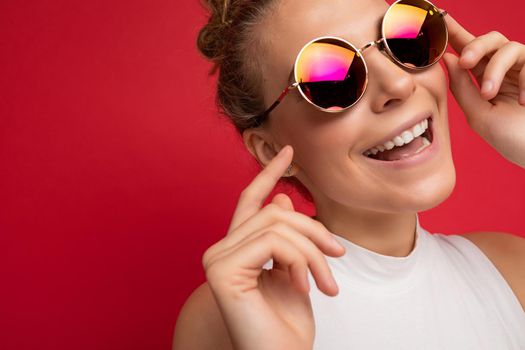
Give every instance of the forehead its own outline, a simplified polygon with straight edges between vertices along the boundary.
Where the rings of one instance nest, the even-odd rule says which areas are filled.
[[[358,48],[371,41],[377,40],[380,35],[380,26],[381,20],[389,5],[385,0],[281,0],[280,4],[277,9],[268,20],[265,34],[267,42],[270,46],[265,59],[265,67],[271,74],[273,82],[268,80],[268,84],[277,83],[281,85],[291,78],[291,73],[296,56],[304,44],[316,37],[323,36],[337,36],[348,40]],[[277,89],[283,89],[280,85]]]

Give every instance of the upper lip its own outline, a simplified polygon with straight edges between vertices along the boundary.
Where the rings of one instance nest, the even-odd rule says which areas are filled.
[[[419,113],[411,119],[406,121],[400,125],[381,140],[376,142],[363,150],[362,153],[363,153],[372,148],[379,145],[382,145],[388,141],[399,135],[404,131],[412,127],[426,119],[432,116],[432,112],[428,111],[424,111]]]

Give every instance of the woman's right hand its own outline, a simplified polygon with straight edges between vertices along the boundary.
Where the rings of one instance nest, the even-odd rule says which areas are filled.
[[[296,212],[289,197],[284,194],[277,194],[267,206],[261,207],[292,160],[293,150],[291,146],[285,146],[242,192],[236,208],[226,237],[214,244],[205,251],[202,260],[208,282],[222,314],[235,350],[273,350],[277,349],[312,350],[315,331],[315,325],[309,295],[308,269],[310,269],[318,288],[329,296],[337,295],[338,289],[324,254],[337,257],[344,254],[344,248],[336,242],[323,224],[303,214]],[[263,265],[272,258],[274,267],[270,270],[263,269]]]

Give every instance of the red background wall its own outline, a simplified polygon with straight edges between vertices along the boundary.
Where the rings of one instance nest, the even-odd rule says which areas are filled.
[[[206,19],[197,1],[42,0],[38,1],[1,1],[0,6],[0,278],[0,349],[168,349],[178,312],[193,289],[205,280],[200,260],[205,249],[224,235],[240,192],[259,170],[230,125],[217,117],[213,103],[215,78],[206,77],[209,64],[197,54],[194,43],[198,29]],[[439,207],[420,214],[422,224],[432,232],[458,233],[475,230],[499,230],[525,235],[525,171],[503,159],[469,129],[460,110],[450,94],[450,120],[453,152],[458,175],[455,193]],[[525,5],[520,0],[458,2],[446,0],[435,3],[448,11],[476,35],[498,29],[510,38],[525,43],[523,20]],[[298,210],[311,213],[312,208],[297,202]]]

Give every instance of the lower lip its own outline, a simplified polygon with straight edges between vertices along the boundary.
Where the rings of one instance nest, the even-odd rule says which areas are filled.
[[[403,169],[409,167],[415,166],[419,164],[423,163],[431,159],[436,156],[439,150],[439,143],[436,131],[435,122],[436,121],[432,120],[432,143],[420,152],[414,155],[396,160],[390,161],[385,161],[372,158],[362,155],[365,159],[375,165],[384,166],[389,167],[393,169]]]

